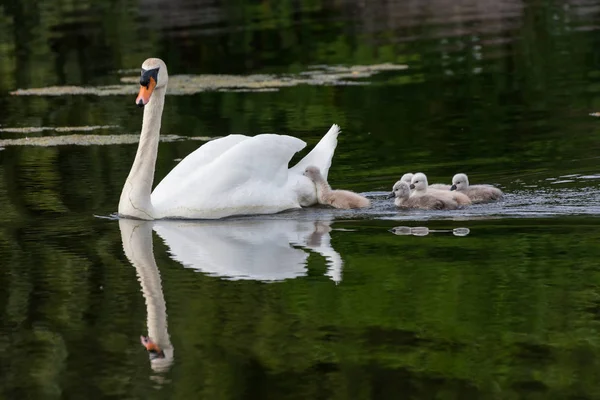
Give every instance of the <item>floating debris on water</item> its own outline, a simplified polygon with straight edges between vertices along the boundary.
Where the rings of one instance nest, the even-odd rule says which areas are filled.
[[[0,140],[0,148],[8,146],[33,146],[48,147],[66,145],[79,145],[83,146],[100,145],[131,144],[139,142],[139,134],[123,134],[119,135],[70,135],[54,136],[32,137],[16,139],[8,139]],[[204,137],[200,136],[192,137],[188,137],[176,135],[160,135],[160,141],[165,142],[171,142],[183,140],[187,140],[208,141],[216,138],[214,137]]]
[[[353,66],[349,67],[341,66],[320,66],[298,74],[276,75],[272,74],[240,75],[175,75],[169,77],[168,94],[173,95],[188,95],[208,91],[244,91],[255,92],[276,91],[280,88],[301,85],[362,85],[370,83],[363,81],[356,81],[356,79],[367,78],[381,72],[390,71],[398,71],[408,69],[406,65],[386,63],[385,64]],[[121,78],[122,85],[112,85],[93,87],[67,86],[56,86],[41,88],[21,89],[11,92],[12,95],[24,96],[28,95],[43,96],[88,95],[104,96],[136,94],[139,87],[139,76],[127,76]]]
[[[103,129],[114,129],[120,127],[117,125],[101,125],[96,126],[84,126],[62,127],[20,127],[0,128],[0,132],[13,133],[37,133],[45,131],[67,132],[82,131],[91,131]]]
[[[401,236],[406,236],[410,235],[415,236],[426,236],[432,233],[451,233],[455,236],[466,236],[470,233],[470,229],[465,227],[455,228],[451,230],[449,229],[430,229],[427,227],[417,227],[399,226],[391,229],[390,230],[393,234]]]

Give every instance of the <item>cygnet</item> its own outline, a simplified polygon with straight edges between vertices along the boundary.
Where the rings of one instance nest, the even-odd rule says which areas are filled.
[[[319,169],[314,166],[310,166],[305,169],[304,175],[310,178],[315,183],[318,202],[321,204],[329,205],[333,207],[342,209],[363,208],[370,206],[370,201],[366,198],[356,193],[345,190],[332,190],[330,186],[323,177]]]
[[[483,203],[498,200],[503,197],[503,192],[499,189],[490,185],[474,185],[470,186],[467,175],[463,173],[455,174],[452,180],[453,186],[452,184],[451,190],[467,195],[470,199],[472,203]]]
[[[468,196],[456,191],[448,191],[436,189],[429,188],[427,178],[425,174],[421,173],[418,173],[413,176],[410,187],[412,189],[414,189],[412,196],[416,196],[431,195],[437,198],[442,199],[450,199],[458,203],[459,207],[460,206],[470,205],[472,203]]]
[[[394,203],[397,207],[404,208],[411,208],[427,210],[433,210],[454,209],[458,208],[458,203],[450,198],[439,198],[434,195],[426,194],[418,196],[410,196],[410,186],[405,182],[401,180],[394,184],[392,193],[387,197],[390,198],[395,197]]]

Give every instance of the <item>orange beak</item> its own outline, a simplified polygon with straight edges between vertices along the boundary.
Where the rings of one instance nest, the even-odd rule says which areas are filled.
[[[146,86],[141,85],[139,93],[136,99],[136,104],[141,107],[145,106],[148,103],[156,85],[156,81],[152,76],[151,78],[150,76],[148,85]]]
[[[164,357],[164,353],[161,348],[148,337],[142,336],[140,338],[142,344],[151,355],[158,358],[162,358]]]

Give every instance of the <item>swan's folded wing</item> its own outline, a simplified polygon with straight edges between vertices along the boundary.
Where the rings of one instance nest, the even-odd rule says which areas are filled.
[[[235,176],[236,184],[242,184],[248,180],[282,186],[287,183],[289,162],[296,152],[300,151],[306,146],[305,142],[297,138],[285,135],[267,134],[261,134],[241,143],[227,151],[210,166]]]
[[[180,182],[184,180],[195,171],[207,165],[235,146],[251,137],[237,134],[233,134],[225,137],[209,141],[188,155],[173,168],[170,172],[156,187],[153,192],[161,193],[165,188],[160,185],[166,185],[170,182]]]
[[[319,168],[324,178],[327,179],[328,173],[337,144],[337,138],[340,131],[340,127],[334,123],[327,133],[311,151],[290,170],[290,172],[295,173],[302,174],[308,166],[313,165]]]

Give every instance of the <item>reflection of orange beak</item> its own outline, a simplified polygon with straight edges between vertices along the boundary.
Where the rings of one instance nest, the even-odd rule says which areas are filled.
[[[142,344],[151,355],[152,356],[158,358],[162,358],[164,357],[164,353],[161,348],[148,337],[144,336],[141,336],[140,339]]]
[[[149,77],[149,82],[147,86],[141,86],[140,89],[139,93],[136,99],[136,104],[141,107],[145,106],[149,101],[154,89],[156,86],[156,81],[153,77]]]

